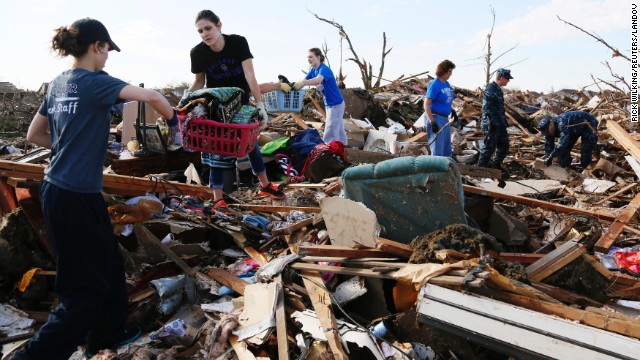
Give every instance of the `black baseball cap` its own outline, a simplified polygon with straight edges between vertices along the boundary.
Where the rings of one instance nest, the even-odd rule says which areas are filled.
[[[89,44],[98,41],[106,41],[109,45],[109,51],[114,50],[120,52],[120,49],[112,40],[105,26],[100,21],[89,18],[84,18],[76,21],[70,26],[78,31],[78,42],[81,44]]]

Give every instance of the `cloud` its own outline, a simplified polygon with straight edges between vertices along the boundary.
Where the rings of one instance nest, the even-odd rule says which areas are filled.
[[[516,45],[529,46],[551,43],[563,39],[586,35],[559,20],[557,16],[592,33],[603,34],[625,28],[629,22],[626,2],[617,0],[552,0],[547,3],[536,7],[530,7],[528,12],[520,17],[505,21],[501,19],[500,9],[496,9],[496,25],[493,32],[492,46],[503,48]],[[487,27],[474,35],[467,43],[473,53],[481,52],[485,43],[487,34],[491,28]]]

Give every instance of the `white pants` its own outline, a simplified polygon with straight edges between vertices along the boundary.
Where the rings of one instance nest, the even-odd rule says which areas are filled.
[[[339,104],[332,106],[327,106],[326,111],[327,115],[326,120],[323,138],[323,141],[327,144],[335,140],[347,145],[348,141],[344,125],[344,121],[343,118],[345,110],[345,103],[344,101]]]

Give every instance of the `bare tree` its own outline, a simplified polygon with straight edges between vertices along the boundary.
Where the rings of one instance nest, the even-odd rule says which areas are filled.
[[[385,59],[392,49],[386,50],[387,42],[386,33],[383,31],[383,44],[381,60],[377,81],[373,85],[373,71],[371,63],[369,63],[363,58],[361,59],[356,52],[350,38],[342,25],[334,21],[323,18],[312,12],[311,13],[319,20],[328,23],[338,29],[341,38],[346,40],[353,57],[346,60],[348,61],[352,61],[356,63],[361,73],[361,77],[365,89],[370,89],[379,86],[384,69],[384,65]]]
[[[492,25],[490,30],[486,37],[486,54],[472,60],[484,59],[485,79],[485,85],[489,83],[492,76],[497,70],[493,70],[495,62],[509,52],[516,48],[520,44],[517,44],[493,58],[491,43],[491,39],[492,37],[495,24],[496,13],[494,8],[490,7],[492,15]],[[517,64],[526,60],[526,58],[519,61],[502,67],[508,67]]]

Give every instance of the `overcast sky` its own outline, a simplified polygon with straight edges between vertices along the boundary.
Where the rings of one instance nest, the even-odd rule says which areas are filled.
[[[631,46],[631,0],[492,0],[377,0],[271,1],[259,0],[206,1],[186,0],[169,2],[159,1],[123,1],[51,0],[29,1],[0,0],[3,10],[0,14],[0,81],[8,81],[23,89],[36,89],[72,64],[70,58],[57,58],[49,49],[53,29],[84,17],[96,18],[104,23],[122,52],[111,52],[105,70],[114,76],[134,84],[145,83],[145,87],[157,87],[191,81],[189,50],[200,41],[194,25],[195,15],[202,9],[211,9],[221,18],[223,33],[244,35],[247,39],[254,57],[254,65],[259,82],[277,81],[277,75],[282,74],[293,80],[299,79],[307,69],[307,49],[327,43],[330,66],[337,74],[342,56],[347,87],[361,87],[360,73],[354,63],[346,60],[352,56],[345,41],[341,49],[338,31],[330,25],[315,19],[311,12],[340,23],[348,34],[358,55],[371,63],[377,76],[382,50],[382,33],[386,32],[389,47],[393,48],[386,59],[383,78],[388,79],[429,71],[433,75],[438,62],[450,58],[457,66],[449,82],[454,86],[474,89],[484,85],[484,68],[476,58],[484,55],[486,38],[492,19],[490,5],[495,9],[496,20],[491,46],[496,56],[516,45],[518,46],[497,61],[496,66],[504,66],[527,59],[510,67],[515,78],[507,87],[545,92],[567,88],[581,88],[592,83],[591,75],[608,81],[614,79],[602,62],[608,61],[615,72],[630,81],[630,63],[620,58],[612,58],[610,50],[587,35],[559,21],[557,16],[600,36],[629,57]]]

